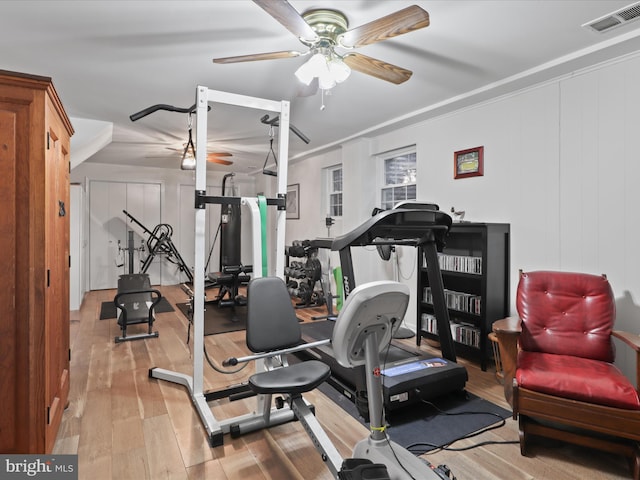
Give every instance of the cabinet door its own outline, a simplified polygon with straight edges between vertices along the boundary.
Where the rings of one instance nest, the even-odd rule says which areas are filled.
[[[69,389],[69,213],[69,143],[61,124],[55,117],[52,111],[47,111],[47,143],[45,153],[45,203],[44,207],[45,221],[45,254],[46,278],[42,279],[45,284],[45,369],[46,374],[45,395],[46,421],[45,437],[46,451],[52,450]]]
[[[20,253],[22,242],[18,241],[17,208],[18,184],[17,159],[19,154],[26,155],[25,151],[20,152],[19,137],[26,137],[28,130],[28,105],[19,106],[0,102],[0,169],[0,203],[4,211],[0,218],[0,248],[3,253],[0,257],[0,270],[2,271],[3,285],[0,289],[0,302],[3,306],[0,320],[0,385],[3,395],[0,419],[0,452],[9,453],[18,453],[15,449],[16,445],[25,445],[29,430],[22,423],[26,417],[25,412],[27,408],[28,400],[23,386],[28,366],[24,364],[25,358],[21,358],[20,353],[26,354],[25,342],[18,331],[18,318],[28,313],[28,292],[21,291],[16,283],[20,281],[19,268],[28,268],[29,264],[28,258],[19,256],[29,253],[23,249]]]

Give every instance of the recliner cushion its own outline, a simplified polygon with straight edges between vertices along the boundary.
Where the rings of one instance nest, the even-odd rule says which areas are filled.
[[[560,397],[608,406],[627,409],[640,410],[640,402],[637,392],[632,384],[615,365],[611,363],[578,357],[545,353],[520,351],[518,355],[516,377],[518,385],[527,389]]]
[[[519,282],[516,299],[516,306],[522,322],[522,333],[520,337],[520,345],[523,350],[575,356],[608,362],[613,362],[615,353],[611,337],[615,316],[615,299],[609,283],[604,276],[579,273],[547,271],[522,272]]]

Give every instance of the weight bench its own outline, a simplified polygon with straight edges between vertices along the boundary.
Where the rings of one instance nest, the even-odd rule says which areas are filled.
[[[137,274],[124,274],[119,276],[117,293],[114,298],[114,303],[119,313],[117,322],[121,329],[121,335],[114,338],[116,343],[147,338],[158,337],[159,333],[152,330],[153,324],[155,320],[154,309],[162,298],[161,292],[151,287],[150,280],[148,274],[142,273]],[[148,324],[148,332],[127,336],[127,325],[146,323]]]
[[[219,287],[218,295],[211,301],[217,303],[219,307],[236,306],[245,306],[247,301],[246,297],[239,295],[239,287],[248,283],[251,279],[249,273],[252,273],[252,266],[239,265],[237,266],[223,266],[222,272],[210,273],[208,277],[211,283],[210,288]]]

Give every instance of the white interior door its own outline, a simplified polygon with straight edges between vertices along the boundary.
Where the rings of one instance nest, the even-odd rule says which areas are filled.
[[[82,185],[72,184],[70,187],[70,207],[69,211],[70,219],[70,252],[71,256],[70,265],[70,310],[79,310],[81,305],[84,291],[82,277],[83,268],[84,250],[82,243],[83,233],[83,194]]]
[[[126,208],[126,193],[127,185],[123,183],[92,181],[90,187],[90,289],[94,290],[116,288],[118,275],[124,272],[119,265],[123,262],[123,256],[119,248],[126,246],[126,225],[123,218],[122,210]]]
[[[161,223],[160,198],[161,193],[160,184],[137,184],[128,183],[126,192],[127,212],[135,218],[149,231],[153,232],[157,225]],[[144,229],[126,217],[127,237],[129,231],[133,231],[134,256],[133,273],[138,273],[142,267],[142,263],[149,253],[147,242],[150,236]],[[147,271],[152,285],[159,285],[162,281],[162,273],[164,261],[161,255],[155,256]],[[125,266],[129,267],[128,259],[125,259]],[[144,245],[144,251],[139,250]]]
[[[125,183],[96,181],[90,181],[90,290],[117,288],[117,276],[130,271],[128,250],[128,231],[133,231],[134,262],[132,268],[134,273],[140,272],[141,262],[147,255],[146,242],[149,236],[142,228],[133,222],[122,211],[126,211],[151,232],[160,221],[161,216],[160,199],[160,184]],[[155,285],[161,283],[161,266],[159,256],[147,271],[150,275],[151,283]],[[144,242],[145,252],[138,250]]]

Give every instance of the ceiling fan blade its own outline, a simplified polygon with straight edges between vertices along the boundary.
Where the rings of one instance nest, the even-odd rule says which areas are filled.
[[[352,69],[395,84],[400,84],[408,80],[412,75],[412,71],[402,68],[380,60],[357,53],[351,53],[344,56],[344,62]]]
[[[213,59],[213,63],[223,64],[245,62],[277,59],[297,57],[305,54],[304,53],[295,51],[277,51],[279,52],[274,52],[237,56],[217,58]]]
[[[303,39],[309,42],[315,42],[319,37],[294,7],[289,4],[287,0],[252,0],[259,6],[280,23],[298,38]]]
[[[429,14],[420,7],[414,5],[348,31],[339,37],[339,44],[348,48],[355,48],[392,38],[396,36],[408,33],[429,26]]]
[[[231,157],[232,155],[231,153],[227,152],[212,152],[207,154],[209,158],[210,157]]]
[[[215,154],[208,154],[207,157],[207,161],[211,163],[214,163],[222,165],[229,165],[233,164],[233,161],[229,160],[224,160],[226,159],[221,158]]]

